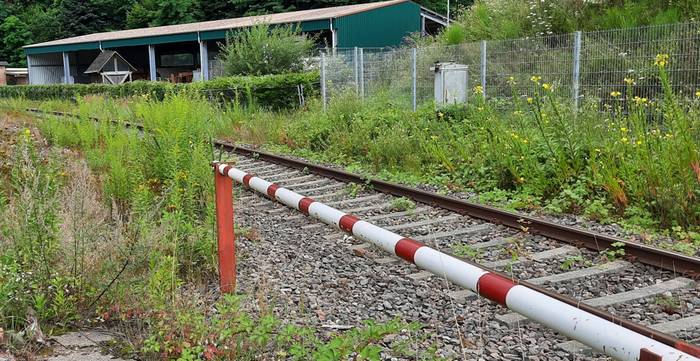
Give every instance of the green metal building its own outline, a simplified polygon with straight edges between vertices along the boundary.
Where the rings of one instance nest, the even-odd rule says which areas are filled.
[[[408,0],[386,1],[240,18],[91,34],[24,46],[28,61],[30,84],[88,83],[96,79],[84,73],[103,50],[114,50],[136,69],[130,78],[139,79],[182,81],[205,80],[218,75],[220,68],[216,59],[221,43],[229,32],[261,23],[298,25],[302,32],[316,35],[321,45],[334,48],[373,47],[391,47],[400,45],[408,34],[419,32],[426,34],[447,23],[443,17]]]

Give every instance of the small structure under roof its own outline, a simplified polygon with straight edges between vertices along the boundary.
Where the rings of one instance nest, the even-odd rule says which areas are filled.
[[[106,84],[119,84],[124,83],[128,78],[131,82],[131,74],[138,70],[134,67],[117,52],[112,50],[103,50],[92,62],[84,73],[87,74],[100,74],[102,78],[102,82]]]

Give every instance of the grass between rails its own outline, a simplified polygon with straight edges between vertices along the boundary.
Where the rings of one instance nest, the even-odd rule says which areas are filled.
[[[223,117],[207,103],[180,95],[166,98],[163,102],[142,99],[130,105],[129,111],[142,120],[146,131],[142,134],[107,121],[96,123],[86,118],[75,120],[49,117],[37,122],[39,131],[53,147],[46,145],[39,133],[19,126],[0,143],[8,145],[1,172],[5,187],[0,192],[0,247],[0,344],[0,348],[30,359],[44,337],[33,326],[40,325],[47,335],[75,327],[108,326],[126,336],[112,351],[141,359],[213,360],[275,358],[332,360],[348,358],[378,360],[381,351],[432,359],[430,351],[416,352],[411,345],[420,326],[397,320],[385,323],[367,322],[366,326],[338,334],[326,333],[279,318],[263,294],[220,296],[215,291],[215,247],[210,140]],[[401,336],[387,347],[383,341],[389,335]],[[2,121],[8,125],[11,115]]]

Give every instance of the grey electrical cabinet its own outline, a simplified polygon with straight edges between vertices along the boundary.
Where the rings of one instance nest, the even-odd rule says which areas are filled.
[[[468,66],[463,64],[459,64],[451,62],[445,62],[443,63],[435,63],[431,70],[435,73],[434,88],[435,103],[438,107],[451,104],[461,104],[466,103],[468,92]]]

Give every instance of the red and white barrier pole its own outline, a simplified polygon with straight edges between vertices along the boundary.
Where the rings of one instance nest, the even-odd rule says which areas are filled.
[[[391,254],[398,256],[436,275],[446,278],[455,284],[467,288],[520,314],[616,359],[627,361],[700,361],[699,359],[687,353],[699,354],[700,350],[697,346],[688,344],[679,345],[685,352],[640,334],[548,296],[530,288],[516,283],[512,279],[484,269],[431,248],[414,239],[406,238],[299,194],[225,164],[219,164],[217,168],[219,172],[246,186],[279,202],[303,213],[351,234],[357,238],[374,244]]]
[[[234,229],[233,196],[232,179],[219,171],[218,163],[214,162],[215,184],[215,195],[217,230],[219,271],[220,279],[220,288],[222,293],[231,293],[235,290],[236,278],[235,236]]]

